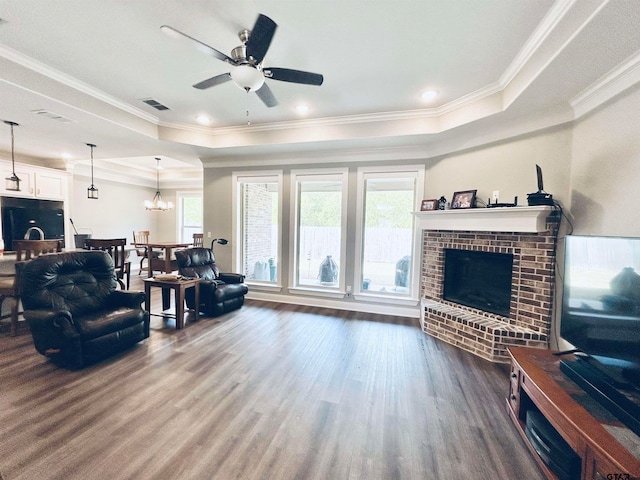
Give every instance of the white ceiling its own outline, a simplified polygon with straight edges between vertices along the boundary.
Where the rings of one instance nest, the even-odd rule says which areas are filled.
[[[519,132],[515,124],[531,129],[575,119],[609,96],[637,81],[640,46],[640,2],[617,0],[377,0],[199,0],[181,1],[135,0],[0,0],[0,119],[19,123],[15,130],[16,155],[44,159],[54,166],[65,152],[82,165],[90,155],[85,143],[95,143],[96,170],[126,171],[154,178],[155,157],[160,157],[167,176],[201,174],[202,165],[236,164],[241,159],[317,159],[331,152],[366,152],[372,157],[418,148],[423,156],[439,154],[487,140],[487,131]],[[168,24],[227,54],[240,43],[236,32],[252,27],[259,12],[269,16],[279,25],[263,65],[322,73],[326,81],[319,87],[266,80],[280,105],[267,109],[253,93],[248,95],[230,82],[203,91],[190,86],[209,77],[230,71],[232,67],[160,32],[160,25]],[[8,127],[0,124],[0,151],[11,149]],[[429,105],[420,100],[420,94],[430,87],[440,95]],[[46,110],[70,120],[66,123],[34,114],[35,110]],[[141,102],[150,97],[171,108],[160,112]],[[207,114],[214,120],[207,128],[195,123],[198,114]],[[304,101],[311,111],[301,118],[293,107]]]

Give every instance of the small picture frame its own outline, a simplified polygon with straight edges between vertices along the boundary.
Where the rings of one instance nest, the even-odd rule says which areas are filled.
[[[451,209],[460,209],[473,208],[475,205],[475,199],[477,190],[469,190],[465,191],[454,192],[453,197],[451,204]]]
[[[436,210],[437,208],[438,200],[436,199],[425,199],[427,200],[422,200],[421,205],[421,211],[429,211]]]

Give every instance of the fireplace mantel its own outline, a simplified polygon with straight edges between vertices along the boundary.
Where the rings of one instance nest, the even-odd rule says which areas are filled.
[[[552,206],[523,206],[519,207],[478,208],[466,209],[456,209],[415,212],[418,228],[425,230],[471,231],[494,232],[543,232],[547,230],[546,220],[553,210]]]

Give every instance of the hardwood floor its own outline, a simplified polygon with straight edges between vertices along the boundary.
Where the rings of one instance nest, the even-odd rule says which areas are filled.
[[[492,364],[423,334],[415,319],[249,301],[242,309],[215,319],[202,318],[179,331],[159,317],[152,317],[151,338],[118,356],[77,372],[58,368],[36,352],[27,331],[14,338],[0,333],[0,472],[2,480],[81,479],[501,479],[511,478],[542,479],[542,475],[506,415],[505,402],[509,379],[506,366]],[[132,289],[140,289],[140,277],[133,279]],[[155,296],[153,311],[159,310],[159,294]]]

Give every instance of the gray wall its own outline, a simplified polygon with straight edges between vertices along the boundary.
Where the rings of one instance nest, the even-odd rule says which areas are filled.
[[[535,165],[539,164],[543,170],[546,190],[566,206],[569,200],[569,195],[572,136],[571,127],[566,126],[476,148],[459,153],[411,161],[354,162],[344,163],[297,165],[269,165],[269,170],[282,169],[284,173],[283,186],[283,251],[281,270],[283,274],[288,273],[289,265],[288,253],[291,246],[288,239],[290,207],[290,171],[308,168],[349,167],[349,197],[347,245],[353,245],[355,240],[356,196],[357,168],[366,165],[422,164],[426,166],[424,198],[439,198],[442,194],[450,201],[454,191],[477,189],[479,198],[486,202],[494,190],[500,190],[500,202],[513,202],[514,196],[518,196],[519,205],[527,205],[526,195],[537,190],[536,172]],[[262,170],[262,168],[237,167],[233,168],[204,168],[204,230],[213,232],[214,237],[232,238],[232,223],[231,206],[220,208],[219,198],[231,198],[232,188],[232,172],[244,170]],[[224,269],[232,268],[231,248],[227,254],[219,247],[216,257]],[[346,279],[351,284],[355,266],[353,253],[347,252]],[[286,287],[289,279],[284,276],[281,280]]]
[[[598,235],[640,236],[640,212],[637,192],[640,185],[640,96],[640,85],[619,96],[606,107],[593,112],[577,124],[573,131],[573,159],[571,175],[570,209],[574,216],[575,233]]]
[[[87,199],[87,188],[90,184],[90,178],[74,175],[70,195],[70,216],[80,233],[85,233],[90,230],[95,238],[126,238],[132,242],[132,231],[137,230],[150,230],[152,241],[176,241],[177,229],[177,214],[176,209],[164,212],[153,212],[145,210],[144,205],[145,200],[151,200],[155,193],[155,188],[149,188],[97,179],[94,183],[99,190],[99,198],[95,200]],[[164,201],[175,201],[175,191],[162,189],[162,193]]]
[[[547,130],[487,145],[463,152],[426,160],[425,185],[425,198],[438,198],[442,195],[451,200],[453,192],[478,188],[477,196],[486,203],[494,190],[500,191],[500,202],[514,202],[514,196],[518,196],[518,205],[527,205],[527,194],[537,191],[536,164],[540,165],[543,171],[545,191],[550,193],[564,205],[568,205],[569,193],[571,156],[571,128],[567,126]]]

